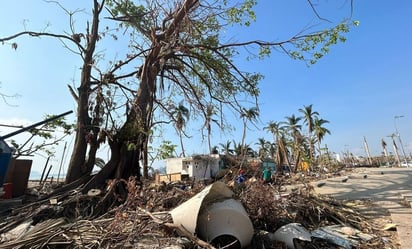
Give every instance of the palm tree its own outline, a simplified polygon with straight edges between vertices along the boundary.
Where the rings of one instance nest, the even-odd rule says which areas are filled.
[[[212,147],[210,153],[213,154],[219,154],[219,152],[218,145],[217,147],[216,145]]]
[[[232,149],[231,148],[231,141],[228,141],[224,144],[221,143],[219,144],[222,149],[227,157],[228,154],[229,155],[233,154],[234,150]]]
[[[310,138],[312,137],[314,122],[314,118],[317,118],[319,114],[318,112],[312,110],[312,104],[307,106],[306,107],[305,105],[303,109],[299,109],[299,112],[303,113],[304,123],[307,125],[308,129],[308,137]],[[312,139],[310,139],[309,149],[311,162],[312,161],[314,154],[314,143]]]
[[[386,145],[387,147],[387,145],[384,139],[381,139],[381,147],[382,145],[384,155],[388,166],[389,166],[390,162],[389,164],[389,160]]]
[[[208,104],[206,108],[205,121],[203,127],[206,127],[207,131],[208,141],[208,145],[210,153],[212,153],[211,140],[211,124],[212,122],[216,122],[218,120],[212,119],[212,116],[216,114],[216,113],[212,104]]]
[[[255,107],[254,107],[247,109],[243,108],[241,113],[240,116],[242,118],[243,122],[243,129],[242,140],[241,144],[244,145],[246,135],[247,123],[247,122],[251,122],[254,123],[257,119],[259,115],[259,112],[257,108]]]
[[[245,146],[245,139],[246,135],[247,123],[248,122],[254,123],[257,119],[259,115],[259,112],[257,108],[255,107],[253,107],[248,109],[242,108],[242,110],[240,116],[242,118],[243,122],[243,132],[241,146],[242,144],[242,150],[241,154],[243,157],[240,167],[241,169],[246,155]]]
[[[233,151],[234,155],[239,156],[241,156],[243,152],[243,148],[242,143],[236,143],[234,140],[233,142],[234,146],[232,147],[234,147]]]
[[[267,141],[263,138],[258,138],[258,142],[254,143],[257,145],[258,145],[258,156],[262,159],[266,158],[268,154],[269,145],[268,141]]]
[[[178,132],[180,140],[180,143],[182,151],[182,156],[185,157],[185,153],[183,143],[182,137],[183,129],[185,126],[189,118],[189,109],[188,109],[183,105],[183,101],[181,101],[178,106],[176,106],[172,112],[172,115],[174,119],[175,125],[175,127]]]
[[[314,123],[314,127],[313,125],[315,135],[317,139],[319,153],[319,157],[321,157],[321,142],[326,134],[331,134],[331,132],[326,128],[322,126],[330,122],[327,120],[316,117],[315,116]]]
[[[274,137],[275,143],[275,144],[277,148],[276,153],[276,163],[278,166],[282,166],[284,161],[286,160],[287,165],[291,166],[290,165],[290,163],[287,151],[285,144],[285,130],[283,125],[282,127],[280,122],[270,121],[267,126],[262,129],[269,131]]]
[[[248,145],[245,145],[244,151],[246,151],[246,155],[249,155],[247,156],[255,158],[259,155],[258,154],[250,145],[251,144],[246,144]]]
[[[276,143],[272,143],[268,142],[268,153],[270,157],[270,158],[274,160],[276,158],[277,148]]]
[[[292,151],[293,158],[295,163],[295,169],[297,169],[299,164],[301,151],[301,146],[303,142],[303,137],[301,134],[301,126],[299,123],[302,118],[303,117],[296,117],[293,113],[293,115],[285,117],[287,121],[285,124],[287,125],[287,129],[289,130],[293,140]]]
[[[237,143],[234,141],[233,140],[234,146],[233,153],[238,157],[242,157],[242,161],[243,160],[245,156],[255,157],[257,153],[251,148],[249,144],[242,145],[242,143]]]

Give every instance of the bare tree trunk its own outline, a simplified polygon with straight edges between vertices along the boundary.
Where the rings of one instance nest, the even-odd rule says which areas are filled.
[[[154,32],[151,38],[152,45],[150,51],[145,60],[137,75],[140,83],[124,125],[120,129],[115,136],[115,140],[111,141],[111,148],[112,154],[110,160],[107,164],[87,185],[85,189],[90,188],[102,183],[105,180],[111,177],[122,178],[126,179],[130,176],[135,175],[139,176],[140,172],[140,160],[143,160],[143,172],[145,177],[148,177],[147,149],[147,145],[152,117],[153,104],[155,99],[156,89],[156,77],[159,73],[160,69],[159,60],[162,47],[166,42],[176,31],[175,29],[187,14],[189,10],[195,6],[198,2],[197,0],[187,0],[182,7],[178,9],[174,16],[173,22],[169,26],[162,36],[157,36]],[[84,94],[84,101],[90,97],[86,94],[90,87],[90,76],[92,60],[91,57],[94,51],[94,45],[97,40],[98,14],[94,11],[93,25],[91,42],[88,47],[86,55],[90,55],[90,61],[85,62],[82,74],[82,88],[80,89]],[[80,172],[75,173],[76,163],[84,163],[84,157],[87,147],[84,137],[88,134],[84,130],[91,122],[89,118],[87,123],[79,123],[79,130],[84,129],[77,134],[75,151],[71,161],[71,175],[70,179],[75,179],[79,176]],[[88,116],[87,107],[87,103],[82,110],[79,106],[78,114],[83,120]],[[93,165],[89,162],[84,167],[84,172],[91,172]],[[135,144],[133,148],[128,147],[131,143]],[[95,1],[95,10],[97,2]],[[88,158],[92,158],[91,154]]]
[[[92,122],[88,112],[89,104],[89,100],[91,89],[91,69],[93,62],[93,57],[97,40],[98,40],[99,15],[103,6],[99,6],[98,0],[94,0],[94,5],[92,26],[90,34],[87,34],[87,46],[84,53],[83,65],[81,75],[81,83],[78,89],[77,118],[77,128],[74,146],[70,161],[66,178],[66,184],[74,181],[86,174],[90,174],[93,168],[96,150],[94,148],[90,150],[88,163],[85,163],[87,148],[87,144],[86,137],[88,137],[90,142],[96,143],[97,134],[92,132],[91,122]]]
[[[280,166],[280,170],[283,170],[284,158],[284,148],[282,144],[281,145],[280,140],[276,135],[275,139],[276,143],[276,163],[279,168]]]
[[[94,188],[98,185],[104,183],[106,179],[114,178],[112,177],[114,173],[120,162],[121,155],[120,150],[120,143],[117,141],[109,141],[110,151],[111,149],[111,155],[110,159],[102,169],[84,186],[82,192],[86,192],[92,188]]]
[[[321,146],[319,140],[318,142],[318,147],[319,155],[319,159],[323,158],[322,157]]]
[[[148,153],[148,138],[144,144],[142,156],[143,156],[142,160],[143,166],[143,177],[146,179],[150,178],[149,177],[149,170]]]
[[[179,130],[179,134],[180,144],[182,151],[182,157],[183,157],[187,156],[185,154],[184,146],[183,143],[182,132],[183,131]]]
[[[210,126],[208,129],[208,140],[209,154],[212,154],[211,138],[211,135]]]

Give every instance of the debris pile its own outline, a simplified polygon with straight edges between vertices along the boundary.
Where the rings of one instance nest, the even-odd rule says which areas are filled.
[[[281,192],[276,184],[264,184],[259,181],[247,180],[240,185],[227,182],[203,183],[183,182],[157,185],[152,183],[137,184],[134,179],[109,182],[105,190],[97,190],[84,194],[76,189],[33,202],[1,213],[0,230],[0,248],[170,248],[310,248],[397,248],[395,241],[396,232],[383,230],[385,224],[379,223],[361,214],[359,207],[372,204],[365,202],[350,202],[338,201],[327,196],[317,195],[309,183],[304,187],[297,188],[290,192]],[[244,245],[233,239],[237,236],[220,236],[218,240],[213,240],[200,236],[199,231],[200,222],[213,221],[212,211],[204,211],[214,203],[221,203],[227,200],[235,200],[239,202],[253,225],[250,245]],[[204,218],[195,218],[195,230],[174,220],[171,213],[195,198],[202,200],[197,204],[200,217],[203,212]],[[120,185],[124,186],[128,194],[120,194],[122,191],[113,191]],[[230,202],[223,208],[227,210],[234,207]],[[233,234],[230,226],[226,226],[228,235]],[[229,193],[223,197],[219,197],[222,192]],[[110,202],[113,206],[104,206]],[[297,231],[292,233],[283,231]]]

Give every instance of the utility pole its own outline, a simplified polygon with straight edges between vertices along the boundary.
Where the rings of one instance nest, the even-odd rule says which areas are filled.
[[[398,167],[402,166],[401,165],[400,159],[399,157],[397,145],[396,145],[394,137],[397,135],[393,134],[392,134],[388,137],[391,137],[393,144],[394,152],[395,154],[395,158],[398,164]]]
[[[63,151],[62,156],[60,163],[60,165],[57,178],[57,183],[59,183],[61,170],[62,168],[64,158],[67,145],[67,143],[66,141],[64,147]]]
[[[328,165],[329,167],[331,165],[331,161],[328,149],[327,144],[325,144],[325,148],[327,157]]]
[[[363,137],[364,141],[364,144],[367,155],[369,166],[372,166],[372,161],[369,150],[368,144],[365,136]]]
[[[386,147],[387,145],[385,141],[384,140],[383,138],[381,141],[381,143],[383,150],[384,154],[387,164],[387,166],[390,166],[390,164],[387,151]]]
[[[401,138],[400,133],[398,131],[396,123],[396,119],[404,117],[405,116],[401,115],[399,116],[394,116],[394,123],[395,127],[396,135],[398,138],[399,142],[401,146],[402,153],[404,157],[405,162],[407,167],[409,167],[406,155],[405,153],[403,144]]]

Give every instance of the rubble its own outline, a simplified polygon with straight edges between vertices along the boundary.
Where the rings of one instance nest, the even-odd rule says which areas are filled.
[[[205,237],[199,238],[198,234],[181,223],[174,222],[172,211],[204,190],[214,185],[206,182],[188,183],[182,182],[156,185],[150,182],[137,185],[134,179],[116,180],[109,182],[105,189],[96,189],[84,194],[77,188],[41,198],[0,213],[0,248],[170,248],[240,248],[238,243],[219,241],[219,245]],[[367,202],[339,201],[330,197],[316,194],[310,184],[306,182],[286,193],[284,183],[299,180],[279,177],[274,183],[265,184],[248,176],[242,184],[236,184],[233,180],[224,178],[218,184],[227,187],[232,194],[224,198],[238,201],[243,207],[253,226],[253,236],[247,248],[287,248],[287,244],[272,236],[282,227],[289,224],[298,224],[301,228],[311,232],[312,239],[299,241],[296,248],[346,248],[329,238],[322,238],[318,231],[329,231],[333,228],[343,230],[347,237],[341,234],[339,236],[349,243],[352,248],[397,248],[396,239],[396,232],[384,226],[391,221],[384,220],[379,224],[369,217],[362,215],[358,206],[373,205]],[[120,183],[128,190],[128,196],[114,190]],[[37,195],[40,191],[34,191]],[[109,207],[106,203],[112,203]]]

